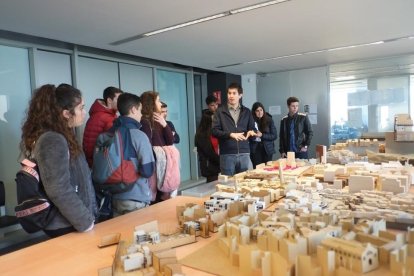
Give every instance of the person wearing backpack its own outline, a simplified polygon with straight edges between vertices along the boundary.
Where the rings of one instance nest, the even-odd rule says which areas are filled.
[[[140,97],[130,93],[125,92],[118,97],[118,110],[121,116],[114,121],[111,131],[120,131],[122,139],[124,143],[130,143],[129,152],[124,152],[124,158],[133,161],[136,165],[136,169],[139,176],[132,188],[125,192],[121,193],[113,194],[112,203],[114,216],[120,215],[143,208],[149,205],[152,195],[149,184],[148,179],[154,172],[154,158],[150,142],[146,134],[140,130],[141,126],[140,122],[142,116],[141,112],[142,108]]]
[[[90,116],[86,123],[83,136],[83,148],[89,167],[92,168],[93,162],[93,158],[94,148],[98,135],[109,130],[112,126],[113,122],[117,117],[117,98],[124,92],[120,89],[115,87],[110,86],[103,90],[103,99],[97,99],[92,105],[89,111]]]
[[[40,87],[33,95],[28,108],[27,117],[23,123],[22,132],[21,150],[24,157],[32,160],[37,164],[41,181],[48,198],[58,210],[43,230],[49,237],[56,237],[73,231],[84,232],[91,230],[94,226],[95,217],[97,209],[94,190],[91,179],[90,171],[81,147],[75,137],[74,128],[83,124],[85,117],[84,102],[79,90],[67,84],[62,84],[57,87],[49,84]]]

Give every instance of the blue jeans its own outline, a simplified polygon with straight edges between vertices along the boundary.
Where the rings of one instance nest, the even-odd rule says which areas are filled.
[[[220,168],[221,174],[229,176],[233,176],[235,174],[246,171],[253,168],[250,158],[250,154],[248,153],[244,153],[242,154],[228,154],[220,155]]]

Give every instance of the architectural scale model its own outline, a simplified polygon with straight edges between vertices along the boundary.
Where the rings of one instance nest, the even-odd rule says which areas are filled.
[[[132,237],[132,242],[122,241],[118,244],[117,253],[113,265],[113,275],[123,275],[127,272],[133,272],[133,275],[172,275],[180,272],[180,267],[177,262],[175,251],[171,251],[172,248],[196,242],[195,234],[182,233],[160,234],[157,221],[153,221],[136,227]],[[165,265],[176,264],[168,267]]]
[[[413,179],[413,167],[396,162],[373,164],[364,161],[350,162],[345,165],[324,163],[312,165],[300,162],[291,163],[297,167],[289,167],[287,159],[260,165],[255,170],[236,175],[232,178],[227,178],[217,186],[218,192],[205,202],[206,212],[222,212],[235,204],[239,204],[248,196],[252,197],[254,191],[265,191],[271,204],[284,195],[284,199],[276,204],[273,212],[263,212],[254,206],[254,202],[246,202],[248,208],[243,208],[244,212],[227,217],[226,221],[218,226],[219,239],[217,241],[221,254],[211,254],[211,256],[227,256],[230,265],[238,267],[239,275],[363,275],[414,275],[414,229],[407,227],[414,224],[414,195],[409,192]],[[398,228],[407,232],[390,232],[389,227]],[[372,146],[371,142],[366,141],[367,147]],[[208,250],[216,250],[217,246]]]
[[[375,152],[379,152],[380,142],[376,139],[350,139],[343,143],[337,143],[333,145],[330,146],[327,157],[327,162],[330,162],[332,155],[331,156],[329,152],[334,153],[337,151],[351,152],[354,157],[359,158],[356,156],[366,156],[366,152],[367,150]]]
[[[396,116],[395,114],[394,127],[394,137],[395,141],[414,141],[414,137],[413,122],[409,114],[397,114]]]
[[[209,233],[211,227],[213,230],[214,226],[212,223],[210,215],[206,211],[202,206],[195,204],[189,204],[185,206],[176,206],[176,212],[178,221],[183,233],[193,235],[197,237],[200,236],[204,238],[210,237]]]
[[[205,201],[204,205],[206,210],[211,213],[218,211],[225,210],[229,210],[233,203],[239,203],[241,206],[241,210],[246,209],[248,205],[252,204],[256,210],[263,210],[270,202],[270,197],[268,193],[266,193],[262,196],[252,196],[249,193],[246,197],[239,193],[217,192],[211,195],[209,200]]]
[[[135,244],[129,244],[125,241],[121,241],[119,245],[115,256],[112,275],[129,275],[152,276],[160,275],[169,276],[175,275],[177,276],[184,275],[181,270],[181,266],[177,260],[175,249],[169,249],[155,252],[151,252],[148,247]]]
[[[240,275],[334,275],[344,275],[348,273],[352,275],[360,275],[372,271],[379,273],[374,275],[391,275],[390,271],[399,275],[414,275],[414,233],[414,229],[408,229],[407,233],[394,233],[386,231],[385,220],[360,220],[356,223],[350,218],[338,218],[336,214],[316,212],[294,216],[288,211],[282,209],[267,217],[253,214],[244,214],[232,218],[219,228],[218,244],[221,251],[229,260],[232,265],[238,267]]]

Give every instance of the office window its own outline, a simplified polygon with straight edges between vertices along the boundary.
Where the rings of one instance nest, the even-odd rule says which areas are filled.
[[[161,70],[157,70],[157,88],[160,95],[160,99],[168,105],[168,115],[167,120],[172,121],[175,127],[177,132],[180,136],[180,143],[176,145],[180,152],[180,158],[181,156],[180,164],[181,182],[186,181],[191,179],[190,154],[189,144],[190,145],[189,139],[194,139],[194,134],[189,134],[188,118],[187,109],[188,111],[187,93],[186,74],[184,73]]]
[[[89,116],[88,111],[96,99],[102,99],[104,89],[109,86],[119,87],[118,66],[117,62],[103,60],[85,57],[79,57],[77,76],[77,87],[81,90],[85,103],[85,109],[87,112],[87,116],[86,121]],[[77,136],[80,142],[83,136],[84,125],[77,129]]]
[[[409,99],[408,95],[409,87],[409,76],[403,76],[401,77],[386,77],[371,79],[364,79],[356,81],[351,81],[335,83],[331,83],[330,95],[331,109],[331,137],[332,143],[343,140],[364,137],[383,137],[384,132],[393,131],[394,115],[402,113],[409,113]]]
[[[119,87],[118,66],[117,62],[103,60],[85,57],[79,57],[78,69],[77,76],[78,88],[82,91],[85,102],[85,106],[88,110],[96,99],[102,99],[103,91],[106,87],[110,86]]]
[[[39,50],[35,52],[36,54],[36,62],[35,66],[36,70],[36,86],[38,87],[45,84],[53,84],[57,86],[62,83],[72,84],[71,61],[71,57],[69,54],[59,53]]]
[[[6,197],[6,208],[8,214],[13,214],[17,199],[14,179],[15,175],[19,168],[18,159],[20,150],[19,145],[21,138],[21,127],[31,95],[31,91],[28,50],[23,48],[9,47],[0,45],[0,153],[0,179],[5,183]]]
[[[411,65],[406,63],[410,63],[408,58],[400,57],[360,62],[350,64],[334,65],[330,67],[330,103],[331,143],[357,138],[383,138],[386,132],[393,132],[394,124],[394,117],[398,114],[413,112],[413,96],[411,96],[413,91],[414,79],[410,74]]]
[[[135,94],[140,95],[144,92],[154,90],[153,81],[153,69],[149,67],[140,66],[122,63],[119,64],[120,74],[120,83],[121,87],[120,87],[123,91],[128,92]]]

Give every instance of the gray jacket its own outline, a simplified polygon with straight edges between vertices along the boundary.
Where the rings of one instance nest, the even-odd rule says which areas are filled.
[[[81,232],[87,230],[91,225],[95,219],[96,207],[95,193],[92,185],[90,171],[83,152],[76,158],[70,159],[68,145],[64,136],[56,132],[48,131],[40,136],[34,148],[34,156],[38,165],[41,179],[46,192],[49,198],[59,210],[56,216],[46,228],[48,230],[54,230],[73,226],[77,231]]]
[[[150,204],[152,195],[148,179],[153,175],[155,163],[152,147],[146,134],[140,130],[141,124],[137,121],[131,118],[124,116],[120,116],[114,123],[114,128],[121,128],[119,127],[127,128],[131,138],[130,140],[132,144],[131,151],[133,148],[130,159],[135,164],[140,176],[134,186],[130,191],[118,194],[114,194],[112,198],[119,200],[131,200]]]

